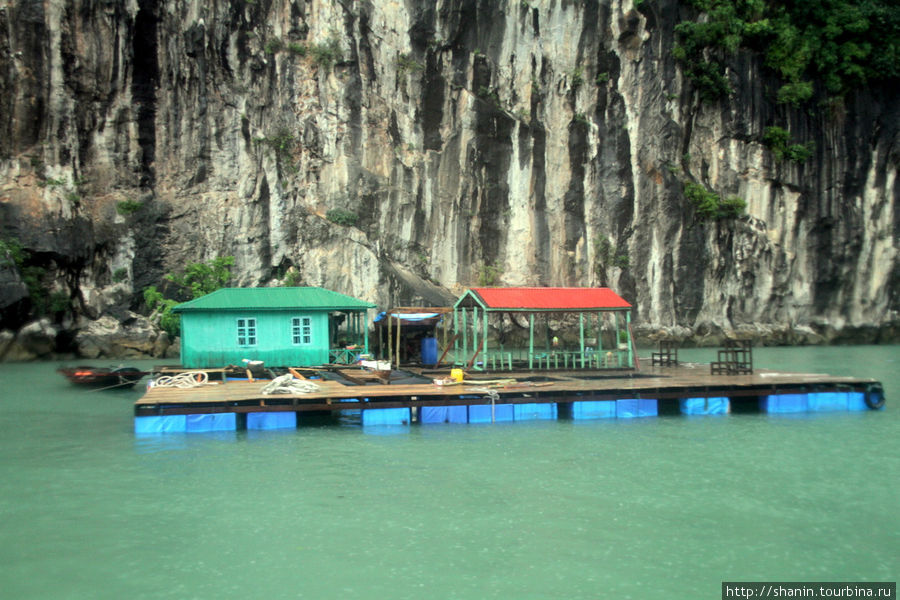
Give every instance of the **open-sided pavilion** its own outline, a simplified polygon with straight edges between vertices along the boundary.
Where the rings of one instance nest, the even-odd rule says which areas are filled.
[[[633,368],[635,358],[630,325],[632,306],[609,288],[514,287],[510,288],[469,288],[459,299],[453,307],[455,364],[477,370],[488,369],[492,370],[520,368],[537,369],[612,369]],[[528,347],[509,346],[504,330],[504,315],[528,319]],[[560,322],[575,321],[570,315],[577,315],[578,331],[578,346],[560,341],[558,334],[569,340],[574,339],[574,332],[551,331],[550,319]],[[603,331],[607,332],[607,344],[603,343]],[[491,336],[491,324],[496,334]]]

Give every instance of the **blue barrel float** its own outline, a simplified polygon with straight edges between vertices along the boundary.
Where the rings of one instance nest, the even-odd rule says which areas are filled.
[[[885,400],[883,388],[879,383],[873,383],[868,386],[865,391],[837,391],[771,395],[761,397],[759,402],[760,410],[769,413],[788,413],[809,412],[878,410],[884,408]]]

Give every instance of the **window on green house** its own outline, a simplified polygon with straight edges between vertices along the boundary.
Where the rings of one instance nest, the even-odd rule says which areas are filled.
[[[256,318],[239,318],[237,321],[237,330],[238,346],[255,346],[257,342]]]
[[[292,320],[292,340],[294,345],[309,345],[312,341],[312,326],[310,317],[294,317]]]

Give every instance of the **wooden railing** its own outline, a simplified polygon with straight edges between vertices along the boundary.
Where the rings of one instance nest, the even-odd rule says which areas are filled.
[[[356,363],[360,355],[365,351],[361,348],[352,349],[344,348],[333,348],[329,350],[329,361],[333,364],[352,364]]]
[[[479,353],[473,361],[472,356],[458,356],[453,363],[475,369],[504,370],[511,370],[516,366],[544,370],[611,369],[628,367],[628,350],[598,350],[586,349],[584,353],[577,350],[541,350],[529,354],[527,349],[513,348],[509,349],[497,349]]]

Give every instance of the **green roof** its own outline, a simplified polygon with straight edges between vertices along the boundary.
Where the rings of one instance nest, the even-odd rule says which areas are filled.
[[[375,305],[340,293],[317,287],[274,287],[270,288],[223,288],[202,297],[177,305],[172,311],[177,312],[257,309],[274,310],[284,310],[301,308],[305,310],[362,310],[375,307]]]

